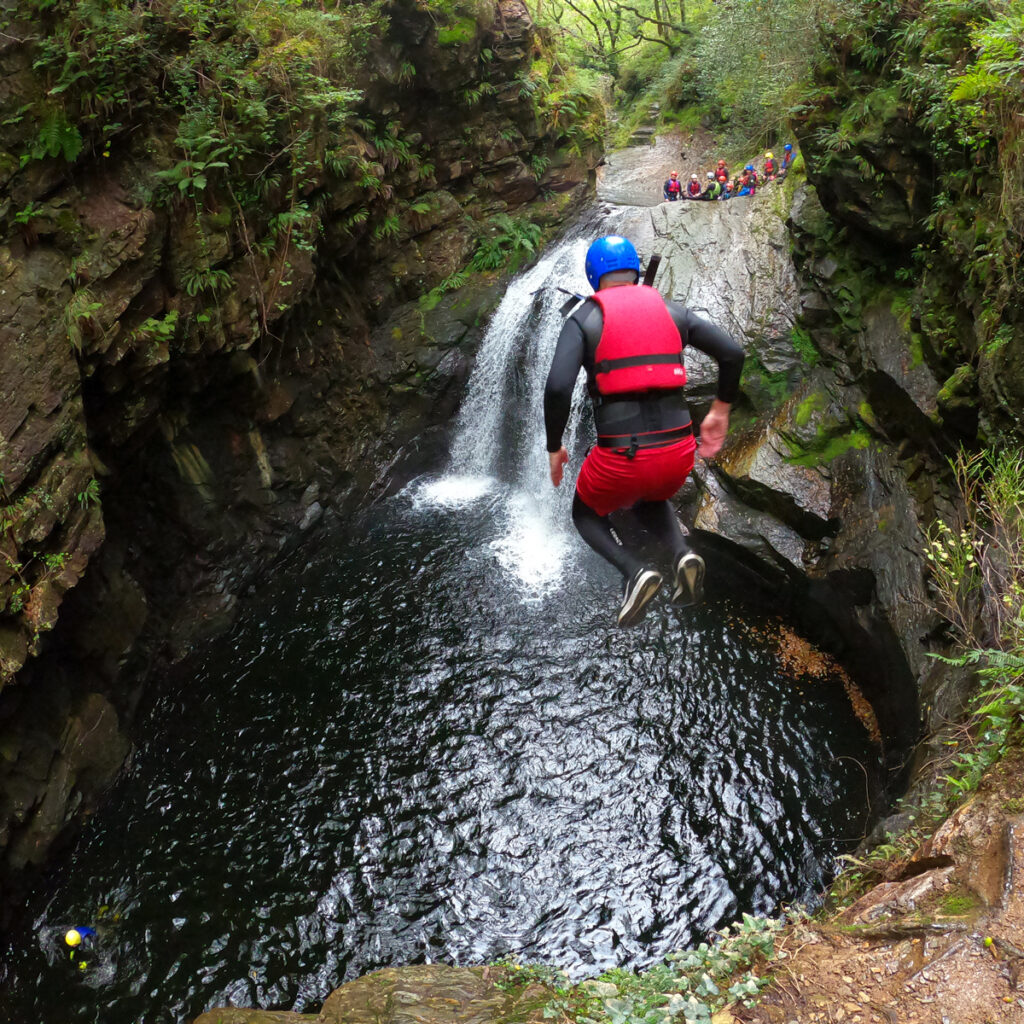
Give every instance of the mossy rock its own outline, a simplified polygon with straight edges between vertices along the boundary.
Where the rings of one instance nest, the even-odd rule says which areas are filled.
[[[871,434],[865,428],[857,428],[838,435],[822,434],[817,443],[811,448],[802,450],[794,446],[786,460],[792,464],[807,467],[815,467],[827,464],[850,451],[867,449],[871,443]]]
[[[461,1024],[541,1024],[551,994],[542,986],[534,984],[523,986],[515,984],[504,967],[480,967],[464,968],[433,964],[380,970],[342,986],[329,996],[318,1018],[322,1024],[420,1024],[435,1024],[440,1021],[457,1021]],[[255,1021],[239,1021],[238,1024],[263,1024]],[[217,1024],[213,1019],[202,1024]]]
[[[439,45],[443,47],[451,47],[460,46],[474,39],[477,34],[477,26],[475,21],[467,16],[456,19],[452,24],[439,28],[437,40]]]

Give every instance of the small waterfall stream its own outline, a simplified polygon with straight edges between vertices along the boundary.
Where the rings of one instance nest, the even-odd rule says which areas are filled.
[[[377,967],[422,961],[481,962],[511,953],[560,965],[576,976],[651,963],[743,912],[769,913],[782,901],[811,899],[829,877],[835,855],[860,837],[865,819],[864,774],[878,755],[849,705],[840,676],[806,677],[780,651],[786,627],[729,584],[727,566],[712,567],[720,581],[704,606],[682,612],[661,601],[637,630],[615,631],[616,575],[578,540],[568,519],[573,480],[591,429],[578,413],[566,438],[572,460],[562,489],[549,486],[542,420],[542,385],[560,325],[561,287],[586,293],[582,259],[589,239],[651,214],[625,209],[585,222],[511,283],[478,354],[447,467],[430,467],[400,494],[291,557],[248,606],[233,631],[180,664],[146,699],[133,766],[66,858],[32,893],[23,930],[11,936],[0,965],[0,1020],[172,1024],[219,1004],[315,1011],[334,986]],[[67,927],[98,922],[102,936],[84,972],[70,964],[61,937]]]
[[[551,588],[562,575],[564,561],[569,556],[571,483],[557,491],[550,486],[543,432],[543,386],[562,322],[560,310],[568,296],[561,290],[584,293],[590,290],[582,270],[588,239],[574,233],[553,248],[510,284],[501,303],[494,313],[475,362],[457,424],[447,473],[414,489],[417,500],[456,508],[485,494],[501,490],[505,533],[491,543],[501,567],[520,583],[526,593],[538,596]],[[584,386],[581,379],[565,441],[579,462],[585,447],[586,428],[582,423]]]

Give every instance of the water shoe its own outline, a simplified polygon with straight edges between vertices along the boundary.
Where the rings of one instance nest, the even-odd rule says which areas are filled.
[[[685,607],[699,604],[703,597],[703,585],[705,573],[705,562],[698,554],[688,551],[679,557],[675,566],[675,587],[672,597],[673,602]]]
[[[632,626],[642,618],[650,601],[659,590],[663,582],[661,574],[654,570],[641,567],[626,583],[618,616],[618,626],[623,627]]]

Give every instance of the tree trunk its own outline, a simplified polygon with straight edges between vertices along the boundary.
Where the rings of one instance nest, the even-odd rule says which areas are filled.
[[[654,0],[654,13],[655,19],[659,22],[663,21],[659,0]],[[658,34],[664,37],[665,29],[660,23],[657,27]]]

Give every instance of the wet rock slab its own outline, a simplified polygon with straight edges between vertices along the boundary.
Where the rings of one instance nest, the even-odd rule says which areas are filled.
[[[306,1021],[321,1024],[506,1024],[538,1024],[545,1019],[543,1011],[551,996],[541,985],[515,986],[511,992],[499,987],[500,982],[511,979],[506,968],[480,967],[463,968],[434,964],[380,970],[339,987],[328,998],[318,1015],[226,1008],[213,1009],[201,1015],[193,1024],[301,1024]]]

